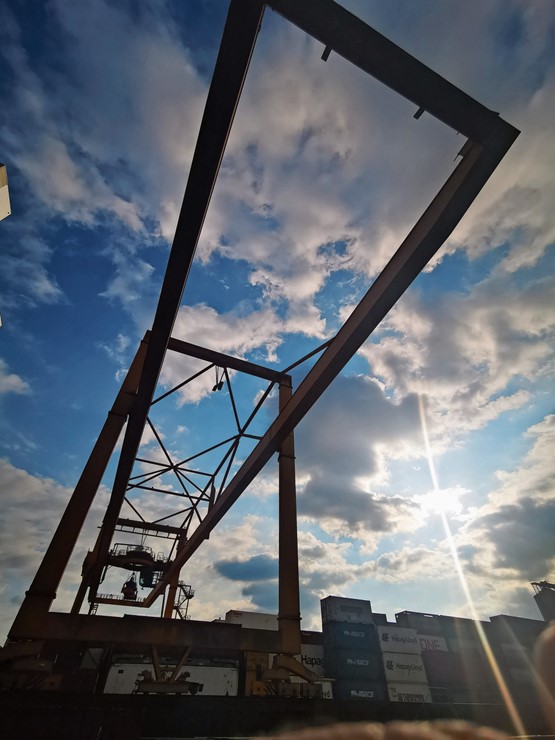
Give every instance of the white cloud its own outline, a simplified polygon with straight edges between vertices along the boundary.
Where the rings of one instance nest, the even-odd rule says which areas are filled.
[[[425,299],[425,294],[409,293],[391,312],[384,325],[386,332],[376,343],[368,342],[361,351],[371,364],[373,370],[400,399],[417,392],[427,397],[427,406],[436,435],[446,443],[458,435],[482,427],[503,413],[524,406],[531,398],[530,391],[525,388],[510,390],[512,381],[531,382],[540,374],[550,373],[553,366],[552,332],[555,320],[549,310],[553,281],[551,277],[539,278],[516,292],[508,277],[497,277],[484,280],[467,294],[444,294],[431,303]]]
[[[30,385],[17,374],[9,372],[6,362],[0,358],[0,395],[9,393],[20,394],[28,394],[32,391]]]
[[[172,335],[176,338],[220,352],[240,357],[257,350],[262,355],[265,362],[274,362],[276,358],[276,350],[281,342],[282,324],[276,314],[268,309],[254,310],[244,314],[240,309],[221,314],[206,304],[199,304],[195,306],[184,306],[179,311]],[[168,387],[173,387],[204,367],[208,363],[174,352],[168,352],[161,372],[161,382]],[[214,384],[214,373],[206,373],[190,384],[185,386],[180,393],[181,402],[198,402],[210,393]]]
[[[0,536],[3,544],[0,553],[0,565],[3,575],[0,597],[2,604],[2,630],[7,631],[26,590],[29,586],[41,561],[42,556],[48,545],[71,493],[70,489],[49,478],[36,476],[14,466],[5,459],[0,459],[0,493],[2,504],[0,515]],[[80,568],[86,550],[82,541],[75,551],[65,575],[55,603],[57,609],[68,609],[71,605],[79,579]],[[90,545],[99,523],[102,503],[106,501],[103,489],[95,503],[83,534]]]

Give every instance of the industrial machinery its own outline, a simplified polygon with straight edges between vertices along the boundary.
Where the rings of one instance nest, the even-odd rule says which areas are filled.
[[[535,593],[534,598],[543,618],[547,621],[555,620],[555,584],[545,581],[531,583]]]
[[[294,430],[452,232],[518,135],[517,130],[331,0],[231,0],[177,227],[151,331],[142,340],[57,529],[9,633],[9,643],[0,656],[9,673],[25,653],[46,668],[50,659],[54,675],[76,674],[88,650],[104,650],[95,675],[106,675],[110,652],[116,647],[228,652],[243,651],[274,653],[276,659],[260,680],[287,684],[294,675],[313,685],[316,676],[293,657],[300,653],[300,620],[296,504]],[[324,62],[334,52],[415,104],[415,120],[427,112],[465,137],[457,166],[348,319],[333,338],[288,367],[277,370],[185,342],[171,335],[265,9],[273,10],[322,43]],[[274,454],[279,458],[279,630],[270,633],[229,624],[196,622],[182,618],[192,590],[179,579],[182,569]],[[153,420],[157,404],[216,367],[215,392],[225,388],[235,426],[232,434],[185,460],[174,460]],[[51,610],[59,584],[122,432],[112,489],[98,537],[84,560],[82,579],[70,614]],[[266,385],[253,412],[242,420],[233,395],[233,379],[244,374]],[[169,356],[195,359],[197,368],[172,389],[158,387],[164,359]],[[176,500],[179,509],[169,516],[154,517],[141,511],[134,494]],[[252,422],[265,399],[277,388],[279,413],[264,432],[252,433]],[[126,615],[122,618],[98,614],[98,606],[149,608],[163,599],[162,618]],[[118,568],[137,575],[127,579],[120,595],[99,592],[107,568]],[[298,389],[293,389],[291,371],[310,358],[314,361]],[[156,456],[142,457],[140,444],[146,428],[158,445]],[[249,441],[251,450],[235,471],[239,445]],[[168,546],[160,556],[146,542],[157,538]],[[152,683],[143,675],[142,690]],[[90,613],[81,613],[86,598]]]

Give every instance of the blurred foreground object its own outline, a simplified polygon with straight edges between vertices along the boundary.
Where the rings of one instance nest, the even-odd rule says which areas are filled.
[[[11,214],[11,211],[8,186],[7,169],[5,164],[0,163],[0,220],[2,220]]]
[[[395,721],[384,724],[374,723],[337,724],[326,727],[314,728],[308,728],[276,736],[283,740],[505,740],[510,736],[491,728],[478,726],[465,721],[453,720],[437,720],[430,722],[405,722]]]
[[[535,662],[538,674],[537,681],[537,687],[543,707],[552,731],[555,732],[555,626],[553,623],[548,629],[544,631],[538,640],[535,649]]]

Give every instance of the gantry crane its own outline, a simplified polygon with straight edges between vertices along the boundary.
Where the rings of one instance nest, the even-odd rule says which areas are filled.
[[[233,645],[237,648],[278,653],[274,676],[296,673],[311,681],[311,675],[293,659],[300,650],[299,572],[297,547],[294,430],[452,232],[518,134],[517,130],[331,0],[231,0],[177,227],[151,331],[142,340],[56,532],[10,630],[10,650],[17,651],[15,643],[28,641],[71,640],[94,644],[183,645]],[[267,6],[323,44],[323,61],[334,52],[413,102],[416,120],[425,112],[465,136],[459,163],[346,322],[332,339],[292,366],[279,371],[185,342],[171,335],[264,12]],[[279,632],[261,635],[259,631],[176,619],[168,630],[167,619],[176,613],[181,570],[269,460],[277,453],[279,464]],[[182,353],[219,369],[214,391],[229,383],[229,372],[246,373],[263,380],[279,391],[279,412],[264,434],[254,439],[254,448],[232,476],[229,461],[239,440],[249,435],[249,419],[239,422],[221,466],[206,472],[204,484],[190,485],[191,465],[166,455],[165,461],[149,475],[135,473],[143,432],[148,425],[156,436],[151,419],[152,406],[177,388],[155,394],[166,353]],[[125,430],[110,497],[99,534],[84,563],[82,580],[70,614],[51,611],[59,584],[120,435]],[[112,600],[147,608],[164,596],[164,619],[133,617],[118,618],[80,612],[86,596],[93,608],[107,599],[98,591],[106,567],[119,567],[126,562],[144,574],[150,566],[149,593],[143,598]],[[176,476],[187,504],[184,520],[178,525],[122,514],[123,503],[134,486],[157,488],[157,477],[168,472]],[[165,561],[132,561],[118,550],[113,538],[123,532],[130,535],[170,538],[174,545]],[[291,370],[303,360],[319,355],[297,390],[292,388]]]

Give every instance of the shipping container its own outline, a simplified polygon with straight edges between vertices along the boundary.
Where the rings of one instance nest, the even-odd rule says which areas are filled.
[[[379,642],[382,652],[389,652],[410,653],[419,654],[421,650],[416,631],[411,629],[394,626],[377,626]]]
[[[502,643],[500,646],[500,651],[504,661],[508,667],[528,669],[532,663],[532,655],[531,651],[521,645],[509,643]]]
[[[427,677],[423,661],[420,655],[412,653],[403,654],[396,652],[391,652],[382,654],[386,683],[416,683],[423,684],[428,683]]]
[[[335,699],[340,700],[346,700],[369,701],[382,702],[387,700],[385,685],[381,683],[360,680],[360,681],[343,680],[334,682],[333,690]]]
[[[443,636],[441,624],[438,615],[416,612],[404,611],[395,615],[398,626],[414,629],[420,634],[429,635],[434,635]]]
[[[332,596],[329,596],[321,601],[322,624],[330,622],[348,622],[360,624],[373,624],[373,619],[370,601]]]
[[[462,686],[465,682],[465,678],[460,655],[449,652],[424,650],[421,655],[425,669],[429,686],[438,688],[449,687],[458,685]]]
[[[375,681],[383,678],[383,671],[382,667],[381,654],[375,651],[336,650],[330,653],[326,651],[325,658],[325,670],[326,676],[337,679],[346,679]]]
[[[472,652],[478,652],[482,650],[481,644],[478,639],[465,639],[448,637],[446,640],[448,648],[451,651],[458,654]]]
[[[238,692],[238,669],[224,666],[200,666],[188,664],[182,669],[190,674],[187,680],[203,684],[202,695],[219,696],[236,696]],[[115,663],[110,667],[104,689],[105,694],[132,694],[137,687],[137,682],[142,671],[150,670],[153,676],[154,672],[152,665],[148,663]]]
[[[298,661],[318,676],[322,677],[325,675],[324,666],[324,645],[308,644],[310,645],[301,644],[301,654],[294,656]],[[274,655],[269,653],[269,664],[271,667]]]
[[[488,632],[491,623],[484,621],[478,622],[471,619],[441,615],[439,615],[438,620],[444,636],[447,640],[452,639],[459,640],[463,642],[467,641],[480,643],[480,638],[477,626],[479,624],[484,632]]]
[[[520,644],[529,649],[532,649],[540,634],[548,625],[545,621],[535,620],[525,618],[502,615],[491,617],[492,630],[495,636],[496,641],[500,643],[512,643]]]
[[[446,640],[442,637],[435,635],[422,634],[418,634],[418,640],[420,647],[420,651],[428,650],[432,650],[445,652],[449,650]]]
[[[328,622],[323,625],[323,632],[324,644],[326,652],[338,649],[370,650],[375,651],[379,649],[378,634],[377,630],[373,625],[355,624],[348,622]]]
[[[431,703],[432,701],[429,685],[425,684],[398,684],[392,683],[387,686],[390,701],[395,702],[426,703]]]
[[[234,624],[238,624],[245,628],[265,630],[278,630],[278,620],[277,615],[273,614],[257,612],[234,610],[229,610],[225,616],[225,622]]]
[[[509,678],[513,684],[528,686],[535,686],[535,678],[534,673],[532,668],[509,668]]]
[[[304,645],[323,645],[323,634],[321,631],[301,630],[301,643]]]

